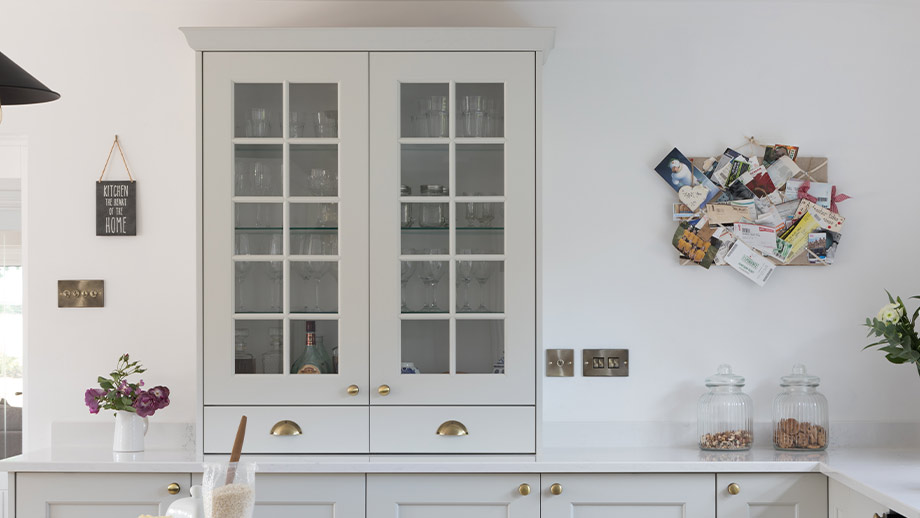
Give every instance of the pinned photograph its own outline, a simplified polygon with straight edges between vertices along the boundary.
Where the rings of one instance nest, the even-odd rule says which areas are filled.
[[[808,255],[808,259],[809,263],[818,263],[827,259],[827,235],[823,232],[815,232],[810,234],[809,232],[807,248],[809,252]]]
[[[722,244],[720,240],[714,237],[714,230],[709,227],[708,221],[704,219],[692,226],[687,222],[680,222],[672,240],[673,245],[681,254],[685,258],[707,269],[711,266]]]
[[[778,145],[766,146],[763,159],[764,164],[768,166],[779,159],[784,156],[788,156],[790,159],[795,160],[798,154],[799,148],[796,146]]]
[[[679,191],[681,187],[691,186],[693,182],[693,166],[690,160],[675,147],[654,169],[675,191]]]

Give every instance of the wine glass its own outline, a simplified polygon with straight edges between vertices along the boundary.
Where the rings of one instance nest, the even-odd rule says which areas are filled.
[[[469,299],[469,288],[473,278],[472,274],[473,266],[473,261],[469,260],[463,260],[457,259],[457,271],[458,279],[461,283],[463,287],[463,296],[462,294],[463,305],[457,310],[460,312],[473,312],[473,309],[470,304]],[[467,249],[463,249],[458,252],[462,255],[471,255],[471,250]]]
[[[310,263],[305,261],[301,261],[296,263],[295,263],[299,276],[303,279],[305,286],[312,277],[313,272]],[[308,245],[310,236],[306,234],[300,243],[299,250],[299,255],[309,255],[309,247]],[[309,303],[305,301],[303,312],[310,312]]]
[[[283,261],[269,261],[268,276],[271,282],[270,291],[271,303],[270,307],[272,312],[278,312],[282,311],[281,282],[283,275]],[[282,235],[278,234],[272,235],[269,250],[269,254],[275,256],[282,255],[283,251]]]
[[[478,223],[476,212],[476,208],[477,204],[471,201],[470,201],[463,204],[464,208],[464,213],[467,224],[470,227],[476,227]],[[465,191],[461,196],[470,196]]]
[[[312,196],[327,196],[328,194],[329,177],[330,177],[328,170],[320,168],[312,168],[309,174],[308,179],[309,186]]]
[[[242,284],[252,267],[252,263],[248,261],[234,261],[236,291],[235,294],[238,312],[244,312],[246,309],[243,300],[241,288]],[[246,234],[240,234],[237,236],[236,251],[236,255],[249,255],[250,251],[249,244],[249,236]]]
[[[407,304],[406,297],[406,291],[408,282],[415,273],[418,263],[413,261],[400,261],[401,271],[401,300],[402,298],[401,309],[401,313],[407,313],[411,311]],[[408,249],[408,253],[413,254],[416,252],[412,249]]]
[[[472,274],[479,284],[480,290],[480,304],[476,311],[482,313],[490,311],[485,304],[485,285],[491,276],[492,272],[493,263],[486,261],[474,261],[472,267]]]
[[[495,217],[495,208],[493,203],[478,203],[476,209],[476,219],[481,227],[489,227],[492,221]],[[476,196],[481,196],[483,193],[476,193]]]
[[[320,304],[320,288],[322,279],[329,271],[333,262],[325,261],[312,261],[308,263],[312,277],[315,281],[315,305],[312,312],[322,312]],[[307,255],[315,256],[328,255],[331,249],[331,245],[322,235],[314,234],[309,236],[307,247]]]
[[[268,164],[260,161],[255,161],[252,166],[250,172],[252,189],[256,195],[269,195],[271,192],[271,176]]]
[[[432,312],[440,312],[444,311],[439,307],[437,300],[437,287],[444,273],[444,269],[445,263],[440,260],[427,260],[422,262],[422,272],[419,276],[428,284],[430,296],[429,301],[423,309],[423,311]],[[446,253],[446,250],[440,249],[430,249],[429,255],[442,255]]]

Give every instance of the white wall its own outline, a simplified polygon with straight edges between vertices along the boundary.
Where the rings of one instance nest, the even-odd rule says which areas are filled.
[[[617,380],[561,379],[544,380],[546,420],[692,421],[703,380],[722,361],[748,377],[759,420],[766,420],[779,377],[801,360],[822,376],[835,420],[920,421],[917,372],[888,365],[878,353],[862,352],[861,320],[881,305],[886,287],[903,294],[920,293],[915,267],[918,177],[913,150],[920,139],[918,121],[917,9],[900,2],[626,2],[351,2],[46,0],[30,2],[3,0],[4,28],[0,35],[0,49],[64,97],[53,104],[7,108],[0,132],[30,136],[28,301],[30,346],[26,400],[31,448],[49,444],[51,421],[99,420],[82,406],[82,391],[124,351],[134,352],[149,368],[148,381],[171,386],[173,405],[154,420],[183,422],[194,420],[195,279],[194,250],[194,56],[175,27],[189,25],[525,25],[557,27],[557,45],[545,68],[544,117],[544,342],[547,347],[623,346],[631,349],[631,377]],[[690,155],[712,154],[742,142],[745,134],[802,146],[802,154],[830,156],[832,179],[856,199],[841,205],[848,222],[838,264],[831,268],[783,268],[762,290],[731,270],[677,266],[670,244],[672,192],[650,169],[674,144]],[[138,238],[95,238],[93,228],[93,183],[114,133],[120,134],[140,187]],[[55,301],[56,279],[105,278],[107,308],[100,310],[58,310]]]

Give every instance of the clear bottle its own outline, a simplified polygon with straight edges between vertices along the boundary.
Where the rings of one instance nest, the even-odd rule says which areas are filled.
[[[274,374],[282,374],[282,368],[283,356],[282,331],[280,327],[274,327],[269,330],[270,341],[269,346],[269,351],[262,355],[263,373]]]
[[[829,436],[828,403],[826,397],[815,389],[820,383],[819,377],[808,374],[805,365],[795,364],[790,375],[781,378],[782,391],[775,397],[773,405],[773,443],[776,450],[807,451],[820,451],[826,449]]]
[[[702,395],[698,403],[698,427],[699,445],[702,450],[749,450],[753,443],[753,403],[751,398],[741,390],[744,385],[744,377],[733,373],[729,365],[723,364],[718,367],[717,373],[707,378],[705,382],[710,391]]]
[[[248,330],[242,329],[237,329],[235,333],[235,374],[250,374],[255,373],[255,360],[254,356],[246,351],[246,341],[248,337]]]
[[[324,356],[317,346],[315,330],[315,321],[305,321],[306,332],[305,345],[300,355],[292,362],[291,371],[292,374],[322,374],[328,372]]]

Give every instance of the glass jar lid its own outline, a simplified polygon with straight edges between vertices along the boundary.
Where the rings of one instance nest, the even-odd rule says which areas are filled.
[[[403,196],[410,196],[411,194],[411,189],[408,185],[402,184],[400,188],[400,194]]]
[[[445,187],[441,185],[433,184],[428,185],[420,185],[420,195],[441,195],[445,193]]]
[[[818,386],[820,382],[820,378],[816,376],[808,374],[806,368],[803,364],[795,364],[792,369],[792,374],[781,377],[781,387],[796,386]]]
[[[743,386],[745,381],[744,377],[732,372],[731,366],[727,364],[722,364],[718,366],[716,374],[706,378],[705,383],[707,387],[726,386]]]

